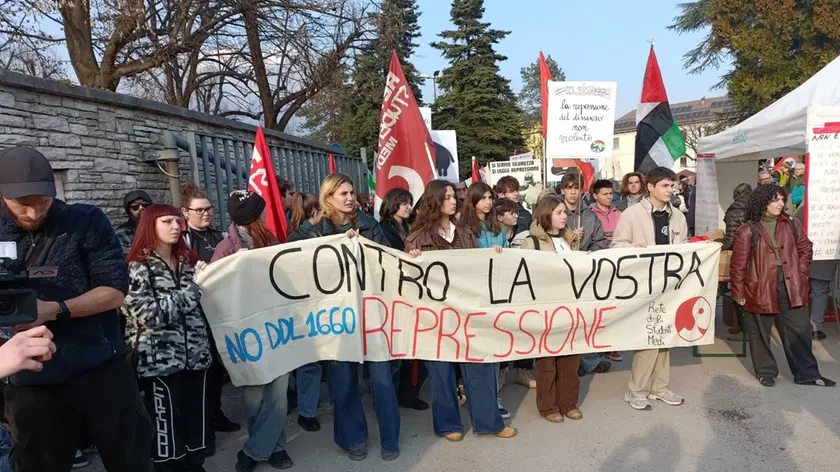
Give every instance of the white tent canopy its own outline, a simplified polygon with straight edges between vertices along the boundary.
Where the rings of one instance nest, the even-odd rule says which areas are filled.
[[[808,108],[814,106],[840,106],[840,57],[838,57],[800,86],[755,115],[735,126],[717,134],[701,138],[698,147],[698,154],[714,154],[716,161],[730,159],[739,161],[777,158],[792,155],[803,155],[806,151],[806,135]]]

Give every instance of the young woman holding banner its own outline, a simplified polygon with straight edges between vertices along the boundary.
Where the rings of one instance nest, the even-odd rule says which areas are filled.
[[[129,262],[129,288],[124,300],[123,313],[126,318],[125,343],[132,351],[141,389],[145,392],[146,407],[155,424],[160,425],[152,449],[155,468],[158,472],[202,470],[205,456],[207,418],[205,401],[207,373],[211,359],[208,327],[200,306],[201,291],[193,280],[196,269],[201,270],[207,264],[197,261],[181,238],[181,222],[178,209],[167,205],[152,204],[139,217],[137,232],[127,258]]]
[[[238,472],[252,472],[260,462],[267,462],[273,468],[284,469],[292,467],[294,463],[286,451],[285,421],[288,409],[287,389],[290,375],[285,373],[267,385],[249,386],[243,387],[246,409],[249,438],[238,453],[235,469]],[[212,259],[213,262],[241,251],[264,248],[280,243],[267,228],[262,220],[266,202],[257,194],[248,190],[239,190],[231,193],[227,202],[227,209],[232,222],[228,230],[227,238],[218,244]]]
[[[580,361],[580,355],[568,355],[540,358],[536,359],[536,402],[540,414],[550,422],[559,423],[564,420],[564,416],[574,420],[582,419],[583,415],[577,408],[580,391],[580,379],[577,372]],[[530,236],[523,241],[521,248],[550,252],[579,250],[579,241],[575,232],[566,227],[567,214],[563,198],[558,195],[549,195],[540,200],[534,210],[534,218],[530,230]]]
[[[475,236],[468,226],[456,227],[455,215],[457,203],[455,185],[445,180],[433,180],[427,185],[419,208],[414,228],[405,241],[405,250],[413,257],[418,257],[422,252],[455,249],[473,249],[479,247]],[[478,434],[494,434],[502,439],[516,436],[515,428],[505,426],[497,405],[497,377],[495,364],[473,363],[464,363],[459,365],[463,374],[474,432]],[[430,375],[432,395],[433,424],[435,433],[451,441],[463,440],[463,426],[461,422],[456,386],[455,363],[428,361],[426,365]]]
[[[493,190],[489,185],[483,182],[476,182],[469,187],[466,198],[461,210],[458,225],[469,229],[476,236],[478,248],[494,248],[497,252],[501,252],[502,248],[508,247],[508,242],[506,234],[496,216],[493,205]],[[501,373],[507,371],[500,369],[502,364],[496,363],[497,389],[501,390],[503,385],[504,377]],[[501,398],[497,396],[497,406],[503,419],[508,419],[511,415],[503,405]]]
[[[393,188],[386,193],[379,210],[380,222],[384,235],[389,242],[389,246],[400,251],[404,251],[404,240],[410,232],[409,220],[413,206],[413,196],[409,191],[401,188]],[[429,404],[419,398],[419,392],[428,375],[425,365],[420,360],[405,360],[400,362],[399,373],[396,381],[398,401],[400,406],[422,411],[429,410]]]
[[[356,204],[354,185],[351,177],[346,174],[338,173],[327,176],[322,183],[319,197],[322,214],[313,222],[305,221],[297,233],[290,236],[289,241],[295,241],[345,233],[350,237],[362,236],[382,245],[389,246],[380,226],[372,217],[363,214]],[[368,430],[358,384],[358,363],[334,361],[330,363],[329,373],[330,389],[335,403],[334,438],[335,443],[349,452],[350,459],[356,461],[364,460],[367,456]],[[381,456],[385,461],[395,460],[399,455],[399,440],[400,420],[399,409],[392,375],[391,362],[366,362],[364,366],[370,374],[370,386],[373,391],[381,441]]]

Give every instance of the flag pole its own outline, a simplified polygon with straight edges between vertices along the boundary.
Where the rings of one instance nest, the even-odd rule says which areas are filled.
[[[428,142],[424,142],[424,146],[429,163],[432,170],[434,180],[438,178],[437,169],[434,162],[429,149]]]

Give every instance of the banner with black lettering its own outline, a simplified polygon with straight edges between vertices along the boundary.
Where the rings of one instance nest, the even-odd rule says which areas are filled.
[[[536,357],[712,344],[720,244],[709,243],[600,251],[589,255],[579,252],[551,253],[510,248],[496,254],[492,249],[457,250],[428,252],[415,259],[367,240],[340,235],[239,253],[212,264],[197,277],[202,290],[202,304],[218,349],[234,385],[262,385],[302,365],[321,360],[365,362],[398,359],[418,359],[454,362],[497,362]]]

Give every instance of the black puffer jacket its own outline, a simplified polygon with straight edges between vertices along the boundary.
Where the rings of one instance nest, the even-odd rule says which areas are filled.
[[[350,229],[354,229],[358,230],[361,236],[384,246],[390,246],[388,241],[385,237],[379,223],[372,217],[365,214],[358,210],[356,216],[349,224],[336,227],[329,218],[323,217],[318,222],[313,224],[309,221],[305,221],[299,230],[295,233],[289,236],[288,242],[291,242],[345,233]]]
[[[136,200],[141,199],[152,204],[152,200],[148,193],[142,190],[135,190],[124,195],[124,209],[129,219],[116,228],[116,233],[123,251],[124,256],[128,256],[134,237],[137,228],[138,220],[132,216],[130,209],[130,204]]]
[[[724,217],[725,229],[725,235],[722,242],[722,250],[733,250],[734,242],[735,235],[740,226],[746,222],[747,210],[748,203],[752,192],[747,192],[738,196],[732,204],[727,209]]]

